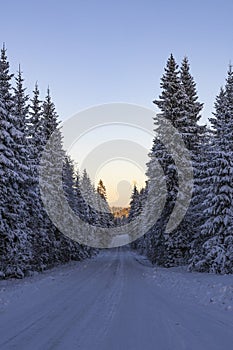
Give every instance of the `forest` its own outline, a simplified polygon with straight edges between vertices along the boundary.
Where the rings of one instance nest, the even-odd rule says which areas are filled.
[[[63,150],[60,120],[48,89],[44,101],[40,96],[39,86],[36,82],[31,98],[27,93],[21,67],[14,76],[11,72],[5,46],[2,47],[0,61],[0,191],[1,195],[0,214],[0,278],[4,278],[29,276],[34,271],[42,271],[56,265],[73,260],[82,260],[97,254],[99,250],[79,243],[67,237],[54,225],[45,209],[40,193],[39,174],[42,152],[44,162],[52,162],[53,158],[49,153],[46,158],[46,144],[52,133],[57,130],[56,153],[63,160],[63,189],[72,211],[92,227],[105,227],[109,229],[129,223],[135,223],[139,226],[135,229],[143,231],[148,218],[145,214],[139,224],[134,220],[141,212],[148,198],[154,198],[154,206],[150,210],[150,215],[159,203],[164,200],[164,205],[161,215],[155,224],[140,238],[130,244],[130,248],[146,256],[154,264],[166,267],[188,265],[189,271],[211,272],[221,274],[233,274],[233,180],[233,165],[232,161],[233,143],[233,72],[230,64],[225,84],[220,90],[215,102],[213,115],[209,119],[209,125],[200,125],[203,103],[199,102],[195,81],[191,73],[188,58],[184,58],[179,67],[172,54],[168,58],[161,81],[161,95],[153,101],[159,111],[154,118],[154,140],[149,154],[150,160],[147,166],[147,180],[145,188],[139,191],[135,185],[132,193],[128,215],[116,218],[109,207],[103,182],[100,179],[99,186],[95,188],[86,170],[80,174],[70,156]],[[168,233],[167,225],[179,195],[183,189],[179,185],[179,174],[171,151],[175,140],[170,140],[171,144],[163,144],[160,139],[164,132],[163,120],[168,121],[176,129],[189,153],[193,170],[193,184],[191,201],[183,219],[175,229]],[[55,197],[59,191],[56,187],[56,162],[52,172],[54,186],[44,183],[44,191],[53,192]],[[156,190],[165,181],[167,191],[153,197]],[[158,163],[162,169],[162,173],[157,171]]]

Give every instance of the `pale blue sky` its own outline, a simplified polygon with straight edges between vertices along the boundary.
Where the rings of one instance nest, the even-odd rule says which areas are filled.
[[[233,59],[233,0],[197,0],[193,1],[181,0],[69,0],[42,0],[38,1],[26,0],[10,0],[1,2],[0,39],[6,43],[12,71],[16,72],[19,62],[23,70],[29,94],[32,90],[37,79],[43,97],[49,83],[58,113],[63,120],[91,106],[112,102],[124,102],[136,104],[154,109],[152,100],[158,97],[160,90],[160,81],[167,59],[172,51],[179,64],[185,55],[189,56],[192,72],[196,81],[200,99],[205,105],[203,112],[203,121],[206,122],[212,111],[215,97],[225,80],[229,62]],[[140,183],[140,179],[135,177],[138,170],[133,171],[131,162],[124,170],[124,174],[128,175],[127,181]],[[113,172],[106,170],[105,180],[115,176],[114,163]],[[111,193],[115,193],[119,179],[112,183]]]
[[[224,81],[228,64],[233,57],[233,1],[227,0],[223,1],[209,0],[205,1],[123,0],[114,1],[108,0],[62,0],[58,1],[52,0],[31,1],[27,0],[9,0],[1,3],[1,11],[0,32],[1,40],[6,42],[9,57],[12,64],[12,70],[16,70],[20,61],[30,91],[37,79],[43,95],[49,83],[60,117],[64,119],[83,109],[98,104],[109,102],[128,102],[154,108],[151,102],[159,93],[159,85],[164,66],[169,55],[172,51],[179,62],[184,55],[188,55],[193,73],[197,82],[200,100],[206,104],[203,113],[205,119],[210,115],[215,97]]]

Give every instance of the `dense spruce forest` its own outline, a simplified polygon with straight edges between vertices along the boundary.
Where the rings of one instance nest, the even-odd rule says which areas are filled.
[[[59,130],[60,121],[51,97],[49,88],[43,102],[40,98],[39,88],[37,82],[31,98],[27,95],[22,72],[20,67],[15,77],[11,74],[5,46],[2,47],[0,61],[0,190],[1,195],[0,214],[0,278],[14,277],[21,278],[35,271],[41,271],[55,265],[73,260],[80,260],[96,254],[97,250],[81,245],[62,234],[53,224],[46,212],[40,196],[39,179],[39,171],[41,155],[50,136],[55,130]],[[63,168],[63,187],[69,204],[75,213],[88,222],[99,225],[104,223],[105,217],[98,214],[83,198],[89,198],[89,200],[98,204],[100,197],[105,200],[103,189],[103,184],[101,182],[96,192],[86,171],[81,175],[74,169],[74,163],[62,148],[62,135],[58,140],[56,150],[61,156],[64,161]],[[53,154],[44,155],[44,161],[52,161]],[[56,164],[54,164],[53,180],[55,184],[56,178]],[[49,182],[46,190],[51,191]],[[80,187],[86,190],[81,194]],[[51,189],[56,192],[56,188]]]
[[[209,117],[210,126],[200,125],[201,111],[204,105],[198,101],[196,84],[190,72],[189,60],[185,57],[179,68],[172,54],[167,62],[161,81],[161,94],[153,103],[161,110],[154,119],[156,129],[156,133],[150,155],[147,172],[148,180],[147,186],[139,194],[135,187],[131,201],[131,211],[129,217],[133,217],[139,213],[149,193],[153,192],[154,186],[159,186],[163,179],[158,177],[154,177],[157,160],[163,169],[163,176],[166,180],[167,189],[166,202],[161,216],[156,225],[140,239],[132,244],[133,248],[148,256],[152,262],[167,267],[188,264],[190,271],[212,272],[222,274],[233,273],[233,122],[233,73],[231,64],[228,71],[225,86],[221,88],[214,105],[215,109],[213,116]],[[161,115],[167,119],[179,132],[192,160],[194,183],[192,191],[192,199],[185,216],[177,228],[170,233],[166,233],[166,225],[174,207],[178,192],[183,190],[179,186],[176,168],[171,155],[168,151],[168,147],[160,142],[158,136],[162,131],[160,120]]]
[[[94,227],[112,227],[133,221],[140,213],[148,197],[165,179],[167,188],[165,205],[160,218],[141,238],[131,244],[131,248],[147,256],[153,263],[167,267],[182,265],[188,265],[190,271],[204,271],[224,274],[233,272],[233,157],[233,73],[231,65],[228,71],[225,86],[221,88],[215,103],[215,111],[209,119],[210,127],[200,124],[201,113],[203,105],[198,99],[195,81],[190,72],[189,60],[185,57],[179,68],[172,54],[167,62],[161,82],[161,94],[154,102],[160,111],[154,118],[155,132],[153,144],[149,154],[150,160],[146,167],[148,180],[145,187],[139,192],[135,185],[132,195],[128,217],[114,218],[107,202],[106,191],[103,182],[95,189],[86,170],[81,174],[77,171],[71,158],[65,152],[62,145],[62,135],[59,139],[56,150],[64,160],[63,169],[63,187],[68,202],[74,213]],[[45,100],[41,100],[38,83],[36,84],[31,97],[27,94],[21,67],[15,75],[11,74],[5,46],[2,47],[0,61],[0,191],[1,195],[0,212],[0,278],[16,277],[21,278],[35,271],[42,271],[57,264],[90,257],[99,251],[80,244],[63,235],[54,225],[45,210],[40,196],[39,179],[39,170],[41,155],[50,136],[56,130],[60,131],[60,121],[48,88]],[[179,186],[178,173],[169,147],[160,141],[159,136],[162,132],[161,117],[167,119],[179,132],[192,160],[194,183],[191,202],[181,223],[171,233],[166,231],[167,224],[175,205],[178,193],[183,191]],[[148,219],[145,215],[137,229],[143,231],[144,223]],[[163,175],[156,173],[157,161],[163,170]],[[54,165],[54,176],[56,176],[56,165]],[[154,198],[156,203],[160,198]]]

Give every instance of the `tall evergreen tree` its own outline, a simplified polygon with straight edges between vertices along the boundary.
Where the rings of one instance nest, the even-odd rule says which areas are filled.
[[[43,123],[42,106],[42,102],[40,99],[40,94],[38,86],[36,82],[35,87],[33,93],[33,97],[31,100],[29,115],[27,119],[27,126],[29,142],[31,150],[31,158],[33,162],[36,167],[39,165],[41,153],[42,153],[45,142],[45,136],[43,132]]]
[[[4,103],[4,107],[8,113],[9,112],[12,111],[14,104],[12,96],[12,86],[11,81],[14,75],[10,73],[10,67],[6,52],[5,44],[3,44],[3,48],[1,49],[0,64],[0,83],[1,81],[0,90],[0,94],[2,99]]]
[[[31,209],[34,213],[31,217],[32,235],[33,258],[32,263],[32,269],[42,269],[46,268],[48,259],[47,252],[49,249],[49,245],[48,232],[49,228],[54,226],[47,224],[50,222],[40,196],[39,179],[39,170],[42,153],[46,142],[46,137],[44,131],[44,122],[42,110],[42,103],[41,99],[37,82],[33,92],[33,96],[30,102],[30,109],[26,120],[27,124],[27,139],[29,147],[29,161],[32,174],[31,193],[32,191],[34,200]]]
[[[205,221],[201,228],[201,233],[202,245],[198,245],[190,265],[190,269],[201,271],[220,273],[233,273],[233,237],[232,233],[233,227],[233,210],[232,206],[233,200],[233,160],[233,73],[231,65],[228,72],[225,89],[221,89],[220,93],[217,97],[215,105],[215,112],[213,118],[210,119],[213,131],[212,141],[210,147],[210,159],[206,167],[206,177],[207,187],[205,191],[204,211]]]
[[[98,194],[102,197],[102,199],[106,200],[107,199],[106,188],[104,185],[102,180],[100,179],[99,183],[98,184],[97,190]]]
[[[76,200],[77,198],[75,192],[75,186],[74,169],[74,165],[71,158],[70,157],[66,155],[65,157],[63,169],[63,186],[66,196],[68,202],[73,211],[75,212],[76,208]]]
[[[15,78],[15,86],[13,89],[13,99],[14,105],[12,110],[17,121],[17,125],[20,132],[20,145],[18,154],[18,158],[21,165],[21,176],[22,180],[18,188],[21,200],[23,206],[22,215],[22,219],[26,227],[24,232],[25,236],[25,240],[27,239],[30,243],[30,252],[26,253],[30,255],[30,261],[32,258],[32,238],[31,236],[35,227],[34,223],[36,206],[35,207],[36,198],[36,194],[34,190],[34,178],[33,169],[30,162],[30,146],[28,138],[26,121],[28,117],[29,107],[28,103],[29,97],[26,93],[26,89],[24,86],[24,81],[21,69],[19,64],[19,68],[17,76]]]
[[[188,122],[186,129],[186,146],[189,151],[192,162],[193,170],[193,178],[192,200],[185,216],[178,230],[189,232],[189,245],[191,246],[191,250],[187,256],[192,254],[192,248],[196,243],[196,238],[199,233],[201,224],[203,223],[203,212],[202,203],[204,199],[203,194],[203,190],[205,183],[203,180],[204,174],[203,163],[206,163],[208,154],[207,151],[208,146],[207,133],[207,129],[205,125],[200,125],[201,111],[204,104],[199,102],[197,93],[196,84],[193,77],[190,72],[190,65],[187,57],[184,57],[180,71],[180,75],[182,86],[186,95],[186,99],[185,108],[187,112]]]
[[[56,112],[54,103],[52,101],[49,88],[48,88],[46,96],[42,106],[42,114],[43,142],[45,146],[51,135],[55,132],[52,142],[53,142],[52,148],[48,147],[44,147],[43,152],[43,157],[40,162],[41,170],[43,174],[43,184],[40,185],[43,193],[48,194],[44,200],[48,201],[51,197],[56,203],[56,208],[54,208],[54,203],[47,202],[46,209],[50,208],[50,216],[56,216],[64,217],[64,213],[62,211],[62,207],[59,203],[61,199],[59,194],[62,189],[58,188],[58,184],[60,183],[59,178],[60,164],[62,164],[65,158],[65,153],[62,144],[62,135],[58,128],[59,124],[58,116]],[[44,225],[47,235],[44,242],[44,261],[45,265],[50,265],[59,258],[56,256],[58,248],[54,250],[53,241],[60,240],[60,232],[52,223],[48,216],[45,216],[44,221]],[[61,212],[57,212],[58,208],[60,208]]]
[[[173,135],[167,135],[166,120],[175,128],[182,138],[185,144],[188,142],[187,127],[189,123],[187,119],[187,112],[185,108],[186,100],[186,95],[181,83],[178,66],[172,54],[168,60],[165,68],[165,72],[161,80],[161,87],[162,91],[158,100],[153,101],[161,111],[154,119],[155,123],[155,129],[156,135],[150,155],[151,160],[148,165],[149,186],[148,191],[152,191],[153,187],[158,185],[155,183],[166,183],[167,190],[165,206],[160,221],[160,227],[155,226],[155,236],[158,229],[162,231],[159,236],[162,236],[161,241],[163,245],[162,250],[166,249],[167,261],[167,265],[176,264],[175,259],[176,251],[179,250],[179,244],[182,250],[187,238],[183,235],[179,238],[178,235],[166,234],[165,229],[170,216],[173,210],[177,197],[178,192],[183,190],[179,188],[177,169],[171,151],[179,147]],[[159,177],[151,175],[156,171],[159,163],[162,170]],[[161,201],[163,201],[164,194],[162,191],[161,196]],[[179,148],[177,153],[182,155],[182,147],[179,153]],[[166,145],[161,143],[166,139]]]
[[[0,277],[22,277],[31,270],[42,270],[59,262],[65,262],[71,259],[78,260],[91,255],[94,251],[87,247],[83,247],[61,234],[48,217],[40,197],[39,176],[39,168],[44,166],[47,171],[44,178],[44,190],[53,195],[58,204],[57,208],[62,208],[59,195],[58,180],[58,167],[65,158],[65,153],[62,147],[62,137],[59,127],[58,116],[48,90],[43,106],[39,98],[39,90],[36,84],[30,110],[28,104],[28,97],[24,85],[24,81],[20,67],[15,79],[15,85],[12,89],[11,81],[13,76],[10,72],[5,46],[2,47],[0,58],[0,190],[1,195],[0,212]],[[72,207],[79,211],[75,196],[73,195],[74,189],[73,174],[72,162],[66,161],[65,165],[64,188]],[[53,139],[53,151],[45,147],[50,136],[55,130],[57,135]],[[57,215],[64,216],[64,226],[68,223],[71,218],[61,211]],[[41,164],[42,151],[43,159]],[[54,210],[51,204],[51,211]],[[53,166],[46,167],[48,164]]]
[[[187,101],[189,106],[189,113],[190,111],[189,117],[191,120],[194,127],[198,128],[198,126],[197,122],[200,121],[201,116],[200,113],[203,107],[203,103],[200,103],[198,100],[196,85],[196,84],[193,77],[190,72],[190,67],[189,62],[187,57],[184,57],[184,58],[181,65],[180,74],[181,82],[187,97]],[[190,136],[194,136],[193,134]]]
[[[185,198],[189,186],[191,191],[191,183],[187,185],[186,190],[179,186],[179,179],[183,178],[184,182],[186,177],[186,168],[192,166],[188,164],[191,158],[194,168],[194,176],[197,175],[196,165],[200,158],[201,138],[206,128],[197,124],[200,119],[200,112],[203,106],[198,100],[195,82],[190,73],[188,58],[184,58],[180,71],[172,54],[167,62],[164,75],[161,80],[161,85],[162,91],[158,100],[153,101],[161,111],[154,119],[156,136],[154,140],[152,149],[150,153],[150,160],[147,173],[149,178],[148,189],[149,193],[156,185],[161,186],[165,181],[167,189],[166,202],[160,219],[153,229],[155,234],[161,243],[158,250],[158,241],[156,251],[161,250],[162,264],[173,265],[183,263],[188,260],[189,252],[189,248],[192,238],[193,233],[190,229],[190,212],[188,211],[185,217],[176,229],[168,234],[164,231],[174,207],[178,203],[178,210],[182,210],[182,200],[177,202],[177,198]],[[177,141],[176,135],[171,135],[170,140],[166,124],[166,120],[176,129],[179,136],[183,141],[186,148],[189,152],[189,157],[185,155],[179,141]],[[177,169],[173,157],[172,151],[174,148],[177,152],[182,168]],[[159,164],[163,173],[157,174],[156,168]],[[162,190],[161,197],[162,202],[164,199],[165,194]],[[160,142],[166,138],[166,144]],[[165,255],[167,262],[163,259]],[[151,175],[154,171],[155,176]]]
[[[139,198],[139,192],[136,185],[134,185],[131,197],[130,204],[130,208],[128,217],[128,221],[130,221],[138,215],[139,205],[138,206]]]
[[[11,80],[12,76],[9,71],[9,63],[7,59],[5,46],[1,51],[0,66],[0,102],[1,106],[0,113],[0,149],[1,153],[0,168],[0,191],[1,195],[0,216],[0,228],[1,226],[0,236],[1,272],[6,276],[12,276],[21,277],[28,266],[30,251],[26,234],[25,213],[25,203],[22,194],[22,189],[26,180],[27,180],[25,159],[26,149],[25,140],[23,130],[23,113],[19,116],[17,110],[14,106],[14,99],[12,92]]]
[[[95,203],[95,195],[93,187],[89,176],[86,170],[87,169],[84,169],[83,174],[81,181],[81,188],[82,196],[84,200],[84,208],[86,220],[89,223],[95,223],[97,218]]]
[[[97,202],[98,214],[99,222],[100,226],[107,227],[112,227],[114,224],[114,218],[108,203],[107,200],[107,195],[106,188],[104,185],[102,180],[100,180],[98,185],[97,188],[97,194],[96,192],[97,198]]]
[[[80,174],[79,171],[76,171],[75,176],[75,181],[74,185],[76,201],[77,205],[76,206],[76,212],[82,221],[83,220],[85,223],[86,219],[86,203],[84,198],[83,195],[81,187],[82,187],[82,179]]]

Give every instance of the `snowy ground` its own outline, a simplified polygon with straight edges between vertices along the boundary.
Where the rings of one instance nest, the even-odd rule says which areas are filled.
[[[23,280],[0,281],[0,349],[33,350],[65,349],[98,350],[183,350],[212,350],[233,349],[233,276],[219,276],[186,272],[185,269],[167,269],[151,267],[147,261],[134,253],[122,250],[117,251],[104,251],[98,256],[91,260],[69,264]]]

